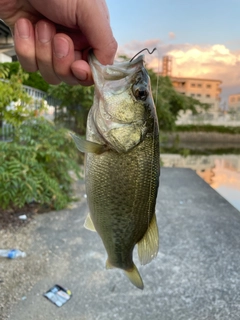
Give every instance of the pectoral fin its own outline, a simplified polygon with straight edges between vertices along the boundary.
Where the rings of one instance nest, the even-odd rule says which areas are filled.
[[[89,212],[88,214],[85,221],[84,226],[85,228],[91,231],[96,232],[96,230],[91,218]]]
[[[84,153],[94,153],[99,154],[103,153],[107,149],[105,145],[103,145],[93,142],[84,139],[84,138],[76,136],[75,134],[70,133],[70,134],[74,141],[78,150]]]
[[[138,253],[139,259],[141,264],[144,265],[150,262],[153,258],[157,256],[159,245],[159,239],[157,223],[156,218],[156,214],[154,214],[150,224],[147,231],[143,237],[138,243]]]

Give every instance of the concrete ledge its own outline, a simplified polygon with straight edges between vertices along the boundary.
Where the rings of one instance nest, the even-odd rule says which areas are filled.
[[[36,226],[32,233],[33,240],[39,239],[33,243],[29,254],[43,254],[47,250],[52,253],[43,275],[34,285],[30,292],[23,293],[28,299],[19,302],[14,306],[10,318],[12,320],[34,319],[103,320],[167,320],[240,319],[240,213],[202,180],[191,169],[163,168],[157,206],[157,214],[160,236],[160,251],[158,257],[150,264],[139,268],[145,284],[145,290],[141,291],[131,285],[120,270],[105,270],[106,253],[97,234],[88,231],[83,228],[83,221],[88,211],[85,199],[73,209],[38,216]],[[55,283],[62,285],[70,289],[73,294],[72,298],[63,308],[58,308],[42,297],[43,293]],[[137,257],[135,252],[134,259],[138,267]]]

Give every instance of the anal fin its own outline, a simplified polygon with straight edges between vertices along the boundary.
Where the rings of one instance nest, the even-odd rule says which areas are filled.
[[[155,212],[151,221],[147,231],[143,237],[138,243],[138,253],[139,259],[141,264],[144,265],[148,263],[154,258],[157,256],[159,245],[159,237],[156,216]]]
[[[88,214],[85,221],[84,226],[85,228],[91,231],[96,232],[96,230],[91,218],[89,212]]]

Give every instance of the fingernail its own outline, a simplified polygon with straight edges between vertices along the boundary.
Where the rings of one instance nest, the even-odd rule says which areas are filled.
[[[63,58],[67,56],[69,52],[69,44],[67,40],[63,38],[59,37],[56,38],[55,37],[53,42],[54,46],[54,54],[55,54],[57,58]]]
[[[78,80],[82,81],[86,81],[88,77],[88,76],[87,72],[83,71],[82,70],[80,74],[79,72],[77,79],[78,77]]]
[[[49,42],[51,40],[52,36],[52,34],[48,27],[47,23],[43,22],[41,22],[36,26],[37,36],[39,41],[44,44],[45,43]]]
[[[16,22],[16,26],[18,34],[19,37],[23,39],[28,39],[30,36],[30,26],[28,21],[24,19],[21,19]]]

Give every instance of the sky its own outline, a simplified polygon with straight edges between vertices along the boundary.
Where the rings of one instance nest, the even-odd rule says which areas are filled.
[[[222,101],[226,100],[229,94],[240,93],[240,0],[203,0],[199,1],[189,0],[106,0],[109,10],[112,29],[115,37],[118,43],[118,54],[124,54],[132,58],[137,52],[146,47],[150,50],[156,47],[158,51],[149,56],[146,52],[145,56],[148,67],[161,71],[162,59],[163,55],[168,55],[172,57],[172,75],[184,77],[197,77],[207,79],[214,79],[222,81]]]

